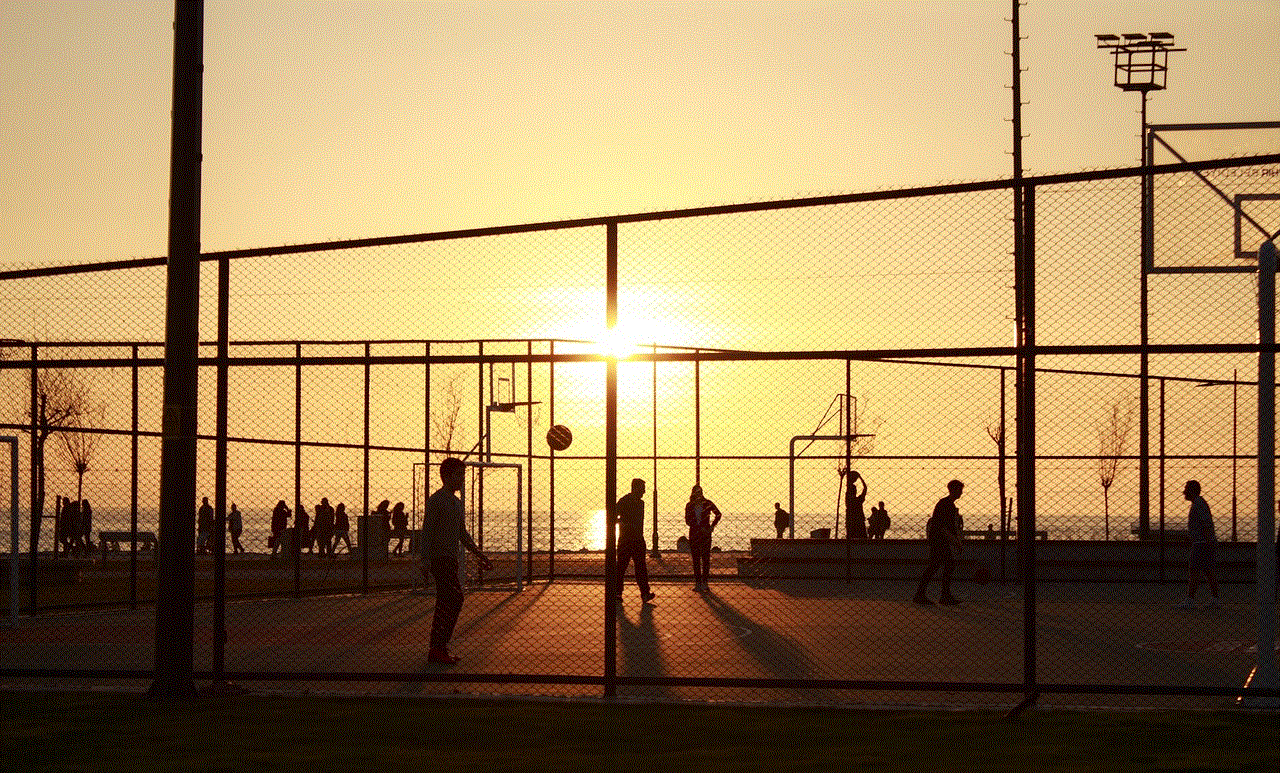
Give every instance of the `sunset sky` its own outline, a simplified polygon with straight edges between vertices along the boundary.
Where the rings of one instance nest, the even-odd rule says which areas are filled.
[[[293,2],[206,2],[203,248],[211,250],[405,233],[1009,176],[1010,172],[1010,3],[998,1],[571,3]],[[165,253],[173,2],[5,2],[0,3],[1,164],[0,265],[159,256]],[[1025,166],[1030,174],[1136,164],[1139,99],[1113,87],[1110,56],[1094,48],[1094,32],[1170,31],[1188,51],[1172,55],[1168,90],[1151,97],[1152,122],[1275,120],[1280,4],[1270,0],[1076,2],[1031,0],[1023,9]]]
[[[202,247],[206,251],[382,236],[999,178],[1012,175],[1009,1],[581,3],[210,2],[205,17]],[[634,225],[621,229],[621,320],[643,342],[765,350],[1001,346],[1013,343],[1009,207],[1006,193],[737,218]],[[5,2],[0,4],[1,269],[162,255],[166,252],[173,2]],[[445,243],[236,262],[231,285],[232,338],[364,338],[595,337],[603,332],[603,228]],[[1138,165],[1139,97],[1114,88],[1111,56],[1095,48],[1094,33],[1170,31],[1187,51],[1171,54],[1168,90],[1151,95],[1151,123],[1275,121],[1280,2],[1105,2],[1031,0],[1022,10],[1024,164],[1028,175]],[[1045,196],[1041,324],[1042,344],[1103,344],[1136,342],[1136,195],[1129,181],[1080,193],[1063,186]],[[886,454],[991,454],[985,425],[998,415],[999,373],[865,365],[852,387],[868,417],[885,419],[876,451]],[[785,454],[789,436],[810,431],[844,381],[843,362],[705,367],[704,453]],[[156,270],[12,282],[0,288],[0,339],[160,341],[164,276]],[[1252,277],[1238,275],[1152,283],[1153,334],[1158,341],[1253,341]],[[1133,390],[1133,381],[1072,383],[1046,378],[1044,453],[1093,454],[1092,414]],[[233,375],[232,434],[292,440],[292,368]],[[350,369],[306,377],[306,438],[360,443],[361,372]],[[419,373],[379,371],[373,442],[412,447],[423,439]],[[582,453],[600,453],[600,370],[596,365],[559,371],[556,417],[574,426]],[[1222,391],[1186,389],[1171,425],[1196,453],[1220,453],[1231,428]],[[1225,256],[1186,254],[1230,235],[1230,215],[1198,186],[1196,201],[1168,200],[1197,225],[1157,239],[1163,255],[1196,262]],[[661,373],[663,454],[692,453],[692,367],[678,363]],[[650,365],[623,366],[623,453],[648,454]],[[901,507],[927,508],[952,470],[919,466],[878,472]],[[733,508],[756,509],[785,495],[785,459],[746,469],[756,489]],[[1275,132],[1188,146],[1194,158],[1280,151]],[[1157,361],[1161,373],[1223,378],[1245,359]],[[268,459],[254,499],[273,502],[292,455]],[[1075,509],[1079,477],[1094,478],[1090,461],[1060,471],[1061,510]],[[202,336],[213,337],[212,270],[205,268],[201,307]],[[1136,358],[1042,363],[1042,367],[1136,368]],[[350,471],[359,460],[350,455],[305,459],[304,466]],[[388,480],[407,481],[400,458],[386,463]],[[522,450],[523,429],[510,425],[504,443]],[[532,416],[539,439],[550,417],[545,406]],[[814,478],[824,508],[831,469]],[[662,479],[687,484],[687,463]],[[331,484],[309,478],[307,499]],[[741,465],[714,473],[735,482]],[[594,482],[582,497],[598,508]]]

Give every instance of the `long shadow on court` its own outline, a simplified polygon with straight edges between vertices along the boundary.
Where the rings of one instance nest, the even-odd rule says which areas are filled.
[[[736,644],[756,661],[762,669],[780,678],[816,678],[816,673],[812,667],[808,650],[791,638],[772,629],[735,608],[711,590],[703,594],[708,607],[724,624],[748,631],[748,635],[735,639]]]
[[[661,651],[661,639],[657,632],[653,618],[653,605],[643,604],[633,620],[622,609],[617,616],[618,638],[623,653],[618,675],[626,677],[661,677],[667,675],[666,663]],[[628,695],[657,699],[675,699],[677,695],[665,686],[634,686],[625,688]]]

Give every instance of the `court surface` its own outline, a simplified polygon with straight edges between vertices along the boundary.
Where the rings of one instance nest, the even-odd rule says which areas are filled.
[[[655,582],[656,602],[643,606],[633,582],[617,606],[617,694],[623,698],[896,705],[1012,706],[1022,699],[1021,691],[889,690],[885,682],[1021,684],[1024,672],[1024,605],[1020,586],[960,584],[956,591],[965,601],[957,607],[913,605],[911,583],[713,579],[709,593],[696,593],[687,582]],[[225,669],[233,682],[252,689],[398,695],[442,693],[601,696],[605,657],[605,595],[599,582],[556,581],[523,587],[491,587],[468,592],[451,647],[464,660],[451,668],[425,662],[435,597],[428,591],[232,601],[226,607]],[[1181,585],[1050,584],[1037,588],[1036,679],[1045,684],[1235,688],[1244,684],[1255,662],[1256,614],[1250,586],[1225,586],[1220,609],[1176,610]],[[154,609],[46,613],[0,629],[0,669],[151,669],[154,651]],[[1235,705],[1233,697],[1092,694],[1042,695],[1040,705],[1193,707],[1212,708]],[[878,683],[858,690],[815,689],[802,686],[661,685],[626,682],[670,677],[709,679],[857,680]],[[195,670],[211,671],[214,651],[212,607],[201,603],[196,610]],[[146,686],[147,680],[57,679],[59,685]],[[0,678],[1,685],[54,685],[50,680],[10,676]],[[326,680],[322,674],[370,674],[374,681]],[[268,672],[295,675],[284,680],[256,681],[246,675]],[[446,675],[479,676],[484,682],[452,681]],[[540,684],[563,677],[583,684]],[[510,676],[525,683],[502,684]]]

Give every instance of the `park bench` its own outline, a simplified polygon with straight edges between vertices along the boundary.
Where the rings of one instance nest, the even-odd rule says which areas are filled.
[[[104,552],[111,550],[118,552],[122,549],[120,544],[125,543],[132,545],[135,541],[133,532],[128,531],[99,531],[99,547]],[[141,550],[155,550],[158,545],[157,539],[154,533],[149,531],[138,531],[135,536]]]

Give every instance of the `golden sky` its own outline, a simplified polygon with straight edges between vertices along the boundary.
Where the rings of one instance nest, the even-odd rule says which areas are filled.
[[[1009,176],[1010,172],[1010,4],[1000,1],[510,3],[209,1],[206,5],[203,247],[210,250],[381,235]],[[0,2],[1,265],[161,255],[165,251],[173,11],[171,2]],[[1280,4],[1271,0],[1079,2],[1031,0],[1022,11],[1027,170],[1038,173],[1135,164],[1138,156],[1138,98],[1112,87],[1110,57],[1094,48],[1095,32],[1171,31],[1188,51],[1173,55],[1168,91],[1152,95],[1152,122],[1274,120]]]

